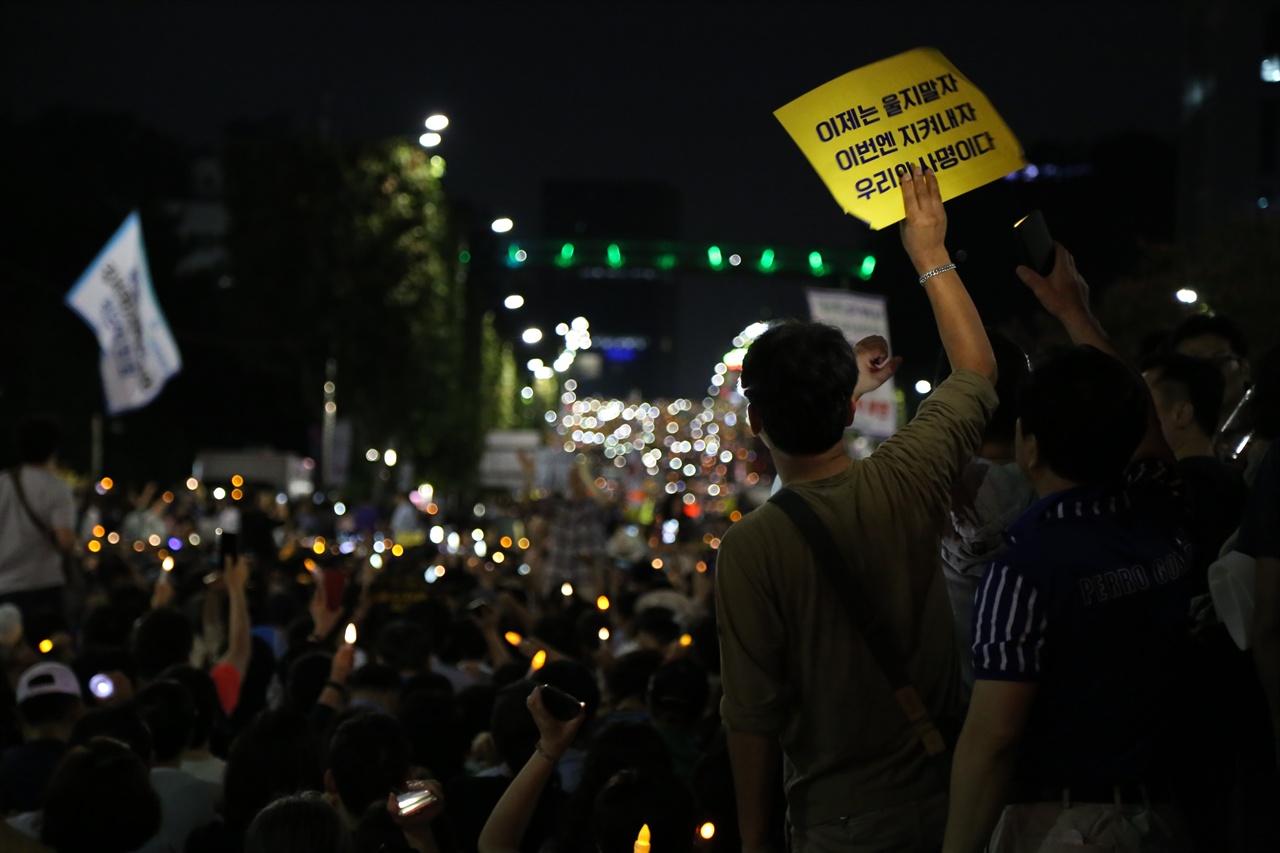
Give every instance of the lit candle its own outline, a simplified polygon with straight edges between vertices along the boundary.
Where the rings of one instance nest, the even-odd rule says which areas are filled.
[[[650,829],[646,823],[641,828],[637,836],[633,849],[633,853],[650,853]]]
[[[531,669],[535,671],[541,669],[546,662],[547,654],[545,650],[538,650],[532,659],[531,664]]]
[[[598,638],[602,641],[607,641],[610,637],[610,633],[608,627],[603,627],[599,629]]]
[[[504,639],[510,644],[514,646],[519,646],[523,641],[523,637],[519,634],[513,631],[509,631],[504,634]]]
[[[354,623],[349,623],[346,628],[344,634],[344,641],[349,645],[354,645],[357,639],[357,630]]]
[[[596,604],[598,609],[602,611],[607,611],[610,607],[610,602],[607,596],[603,595],[598,597]]]

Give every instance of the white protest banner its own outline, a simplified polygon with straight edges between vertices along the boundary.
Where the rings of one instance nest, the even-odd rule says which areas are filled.
[[[108,414],[115,415],[144,406],[158,395],[166,380],[180,371],[182,364],[178,349],[154,294],[146,261],[139,216],[135,211],[126,220],[66,296],[65,302],[81,316],[96,334],[101,352],[100,365]]]
[[[870,335],[879,335],[889,341],[889,333],[886,303],[883,297],[838,290],[809,288],[806,292],[811,318],[814,322],[829,324],[841,330],[852,345]],[[854,426],[861,434],[880,439],[887,439],[895,432],[897,425],[897,406],[894,395],[894,383],[892,378],[875,391],[862,397],[858,403]]]

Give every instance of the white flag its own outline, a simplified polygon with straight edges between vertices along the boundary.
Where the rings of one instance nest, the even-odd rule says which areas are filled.
[[[114,415],[144,406],[157,396],[167,379],[181,371],[181,357],[155,296],[146,262],[139,217],[135,211],[127,219],[67,295],[66,302],[95,330],[101,351],[100,364],[108,413]]]
[[[808,288],[807,293],[811,320],[831,325],[841,330],[852,345],[870,335],[880,335],[888,342],[889,336],[886,303],[883,297],[838,290]],[[892,377],[875,391],[865,395],[859,399],[854,426],[862,434],[881,439],[888,439],[897,429],[897,407],[894,391],[894,383]]]

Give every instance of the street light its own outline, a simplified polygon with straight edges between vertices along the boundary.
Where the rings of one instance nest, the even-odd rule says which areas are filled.
[[[419,142],[423,147],[430,148],[438,146],[442,140],[441,134],[436,132],[428,132],[423,134],[419,138]]]
[[[503,217],[494,220],[491,224],[491,230],[496,233],[505,233],[509,232],[513,229],[514,225],[513,221],[509,218]]]
[[[441,131],[448,127],[449,121],[447,116],[440,114],[434,114],[425,119],[425,126],[428,131]]]
[[[535,344],[542,340],[543,334],[540,329],[531,327],[525,330],[522,334],[522,340],[527,344]]]
[[[518,309],[524,305],[524,299],[522,295],[517,294],[513,294],[506,297],[503,303],[505,308],[512,310]]]
[[[1196,291],[1186,288],[1178,290],[1175,294],[1175,298],[1180,302],[1186,304],[1194,304],[1198,299],[1198,295]]]

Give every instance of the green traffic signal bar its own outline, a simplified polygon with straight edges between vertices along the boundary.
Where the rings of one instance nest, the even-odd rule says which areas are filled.
[[[876,257],[863,251],[798,249],[793,247],[778,247],[660,241],[575,241],[542,239],[507,243],[501,251],[500,262],[510,268],[557,268],[562,270],[596,268],[624,269],[629,268],[669,271],[765,274],[803,274],[818,277],[851,275],[865,281],[870,279],[876,267]]]

